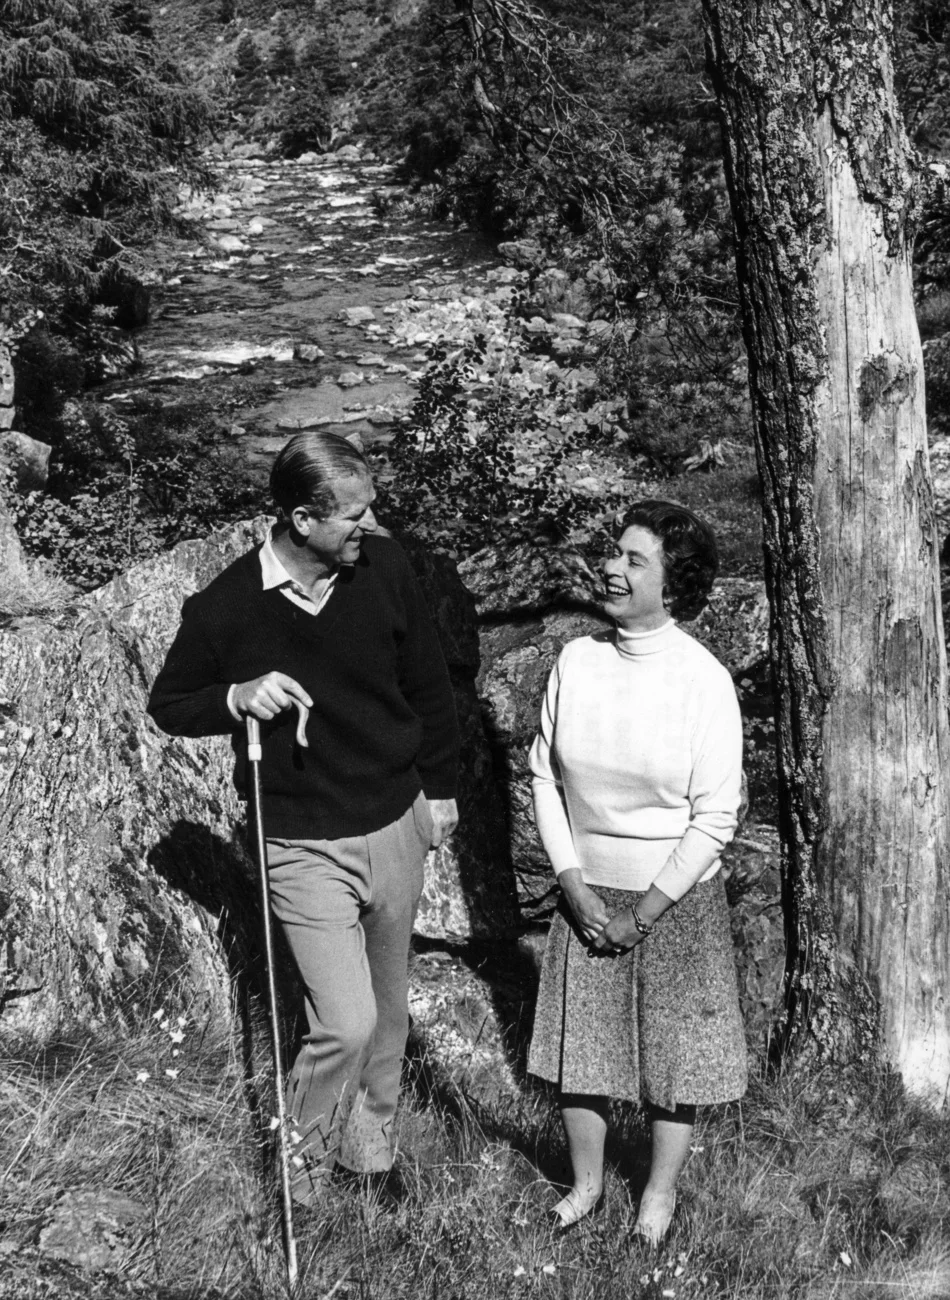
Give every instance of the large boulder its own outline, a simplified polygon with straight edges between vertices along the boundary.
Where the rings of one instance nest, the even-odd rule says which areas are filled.
[[[542,542],[506,547],[493,545],[464,560],[458,568],[463,581],[474,596],[478,618],[481,662],[477,686],[504,811],[510,857],[523,919],[538,920],[550,914],[555,902],[553,876],[536,832],[533,816],[528,751],[537,728],[540,705],[547,679],[564,643],[608,625],[598,606],[599,581],[582,555],[568,546]]]
[[[228,1015],[234,980],[245,981],[259,969],[259,918],[254,877],[243,844],[241,807],[231,786],[231,754],[227,739],[185,740],[163,736],[144,713],[148,690],[178,624],[181,602],[261,537],[268,521],[259,519],[146,561],[55,616],[14,618],[0,632],[0,781],[5,852],[0,869],[0,940],[7,957],[3,986],[5,1026],[47,1036],[68,1022],[121,1024],[166,999],[188,1004],[193,1014]],[[476,663],[469,599],[446,564],[413,552],[451,664],[466,736],[464,821],[455,845],[435,855],[419,928],[435,938],[462,938],[514,924],[513,892],[497,853],[501,830],[473,686]],[[488,795],[487,815],[478,808],[478,780]]]
[[[454,689],[462,740],[459,780],[459,829],[449,842],[431,854],[426,868],[426,881],[415,928],[417,933],[429,938],[461,939],[498,936],[516,927],[519,919],[514,881],[510,872],[502,801],[495,780],[492,754],[487,741],[475,683],[481,662],[474,600],[462,583],[454,562],[444,555],[435,555],[417,541],[404,537],[400,540],[406,549],[434,619]]]

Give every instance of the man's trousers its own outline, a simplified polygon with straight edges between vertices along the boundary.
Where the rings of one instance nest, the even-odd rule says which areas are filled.
[[[386,1170],[392,1165],[392,1130],[408,1027],[408,949],[423,880],[423,866],[433,825],[422,793],[399,820],[369,835],[333,840],[267,840],[273,912],[281,923],[306,990],[307,1029],[288,1081],[287,1106],[301,1140],[297,1151],[312,1178],[337,1162],[357,1172]]]

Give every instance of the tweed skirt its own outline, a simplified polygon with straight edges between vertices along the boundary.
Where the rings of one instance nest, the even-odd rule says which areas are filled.
[[[559,1085],[562,1092],[612,1097],[673,1110],[679,1104],[715,1104],[741,1098],[747,1087],[747,1059],[726,898],[720,874],[696,886],[660,919],[651,935],[629,952],[617,957],[590,957],[565,899],[551,926],[544,957],[528,1063],[529,1072]],[[643,894],[593,886],[613,916]]]

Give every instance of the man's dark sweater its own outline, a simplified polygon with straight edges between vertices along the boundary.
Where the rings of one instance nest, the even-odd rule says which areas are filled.
[[[458,730],[451,686],[429,613],[403,550],[391,538],[367,536],[358,564],[341,568],[329,598],[317,616],[306,613],[275,588],[264,591],[258,549],[244,555],[184,605],[182,623],[151,694],[147,710],[163,730],[175,735],[196,736],[231,733],[235,756],[235,785],[244,792],[247,747],[243,730],[227,708],[228,687],[276,670],[295,679],[314,701],[307,727],[308,749],[295,744],[297,713],[293,708],[262,724],[264,813],[268,837],[292,839],[334,839],[367,834],[400,818],[422,788],[429,799],[455,798]]]

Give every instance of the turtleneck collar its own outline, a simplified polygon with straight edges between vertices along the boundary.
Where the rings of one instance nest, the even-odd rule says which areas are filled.
[[[676,628],[675,620],[671,618],[664,624],[655,630],[639,633],[629,632],[618,626],[616,630],[616,647],[622,656],[632,659],[640,659],[660,652],[669,646]]]

